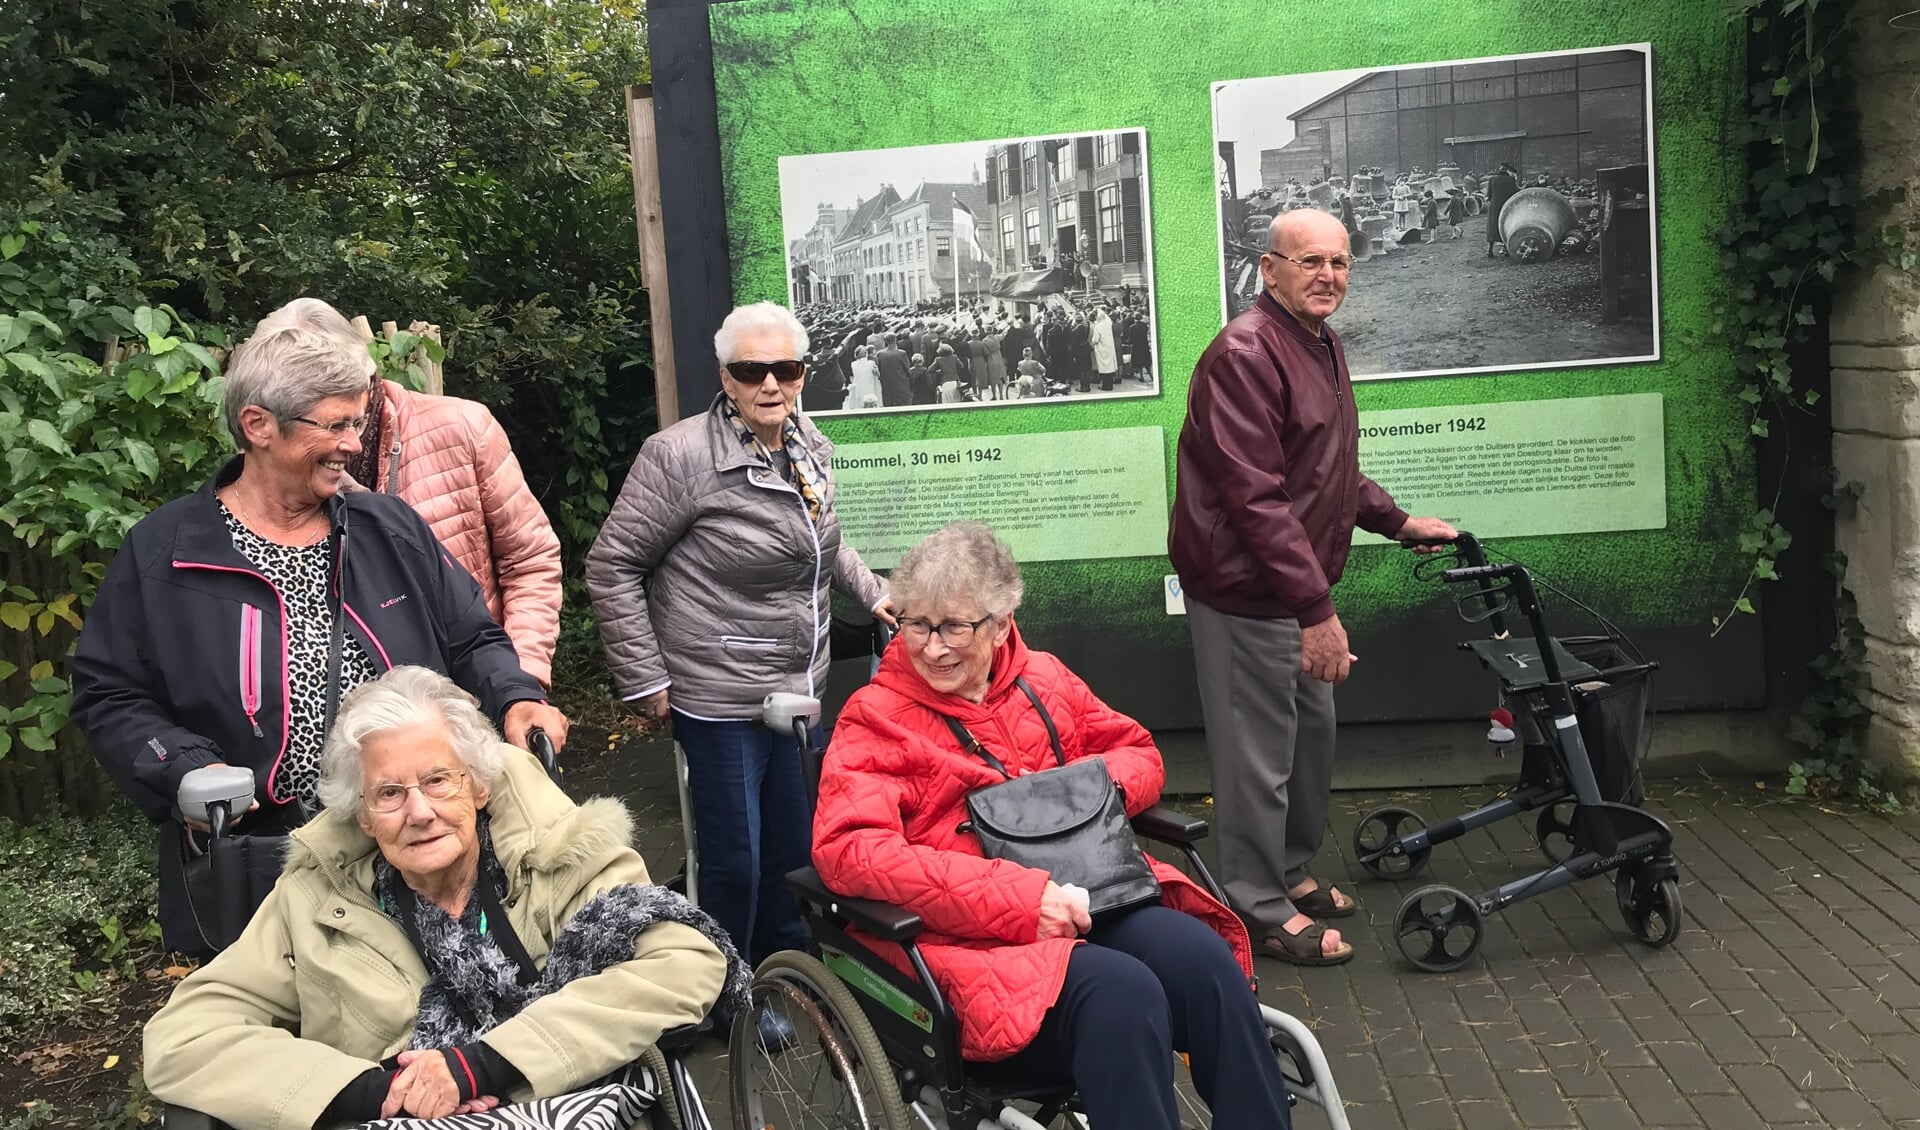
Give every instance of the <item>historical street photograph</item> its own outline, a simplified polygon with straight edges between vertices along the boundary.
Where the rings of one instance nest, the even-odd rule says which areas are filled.
[[[802,405],[811,414],[892,412],[990,406],[1059,404],[1081,399],[1154,396],[1159,392],[1145,131],[1126,130],[787,157],[779,162],[790,305],[810,334],[810,352]]]
[[[1329,324],[1342,336],[1353,378],[1393,378],[1657,361],[1660,353],[1651,48],[1641,45],[1224,81],[1212,85],[1224,310],[1229,319],[1253,305],[1262,288],[1259,263],[1275,215],[1313,207],[1338,216],[1348,229],[1353,259],[1345,302]]]

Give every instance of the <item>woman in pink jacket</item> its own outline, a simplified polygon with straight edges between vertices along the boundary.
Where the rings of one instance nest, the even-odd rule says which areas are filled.
[[[393,382],[377,379],[361,451],[348,465],[348,474],[361,488],[398,495],[420,513],[447,551],[480,585],[491,614],[510,637],[524,670],[549,688],[562,598],[562,564],[559,540],[540,503],[529,488],[503,429],[485,405],[464,399],[413,392]],[[257,333],[288,326],[310,329],[363,347],[368,339],[327,302],[303,296],[288,303],[263,318]]]
[[[919,915],[924,925],[917,947],[959,1019],[962,1056],[1044,1086],[1072,1083],[1095,1130],[1178,1130],[1172,1063],[1175,1050],[1191,1054],[1192,1078],[1221,1130],[1285,1130],[1289,1123],[1287,1092],[1253,992],[1248,934],[1232,912],[1171,866],[1148,860],[1161,888],[1159,902],[1102,914],[1098,922],[1047,873],[1003,859],[987,860],[967,824],[966,794],[1004,779],[984,759],[965,752],[944,719],[955,719],[1017,777],[1056,764],[1045,711],[1067,761],[1101,756],[1132,816],[1157,802],[1165,775],[1148,731],[1102,702],[1053,656],[1025,648],[1011,619],[1023,591],[1013,555],[983,524],[960,521],[935,532],[907,553],[889,579],[900,630],[872,683],[855,694],[840,715],[824,762],[814,827],[813,859],[826,886],[844,895],[884,900]],[[901,947],[869,938],[866,943],[907,972]]]

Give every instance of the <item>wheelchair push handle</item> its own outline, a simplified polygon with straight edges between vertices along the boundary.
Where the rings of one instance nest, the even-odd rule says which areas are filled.
[[[185,774],[176,793],[176,806],[182,818],[208,825],[215,839],[223,835],[236,812],[245,812],[255,796],[255,778],[252,770],[244,766],[221,764],[200,767]]]
[[[561,779],[561,771],[558,764],[557,752],[549,735],[542,728],[534,727],[527,732],[528,749],[537,757],[549,778],[557,784]]]

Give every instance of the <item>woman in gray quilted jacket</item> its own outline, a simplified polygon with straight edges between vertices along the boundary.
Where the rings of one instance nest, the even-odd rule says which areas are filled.
[[[829,664],[830,586],[892,623],[885,585],[842,540],[833,505],[832,446],[798,408],[809,335],[787,308],[764,302],[734,309],[716,334],[721,390],[706,412],[680,421],[646,440],[588,558],[587,581],[617,692],[643,714],[668,716],[687,760],[698,860],[700,905],[726,927],[749,962],[806,942],[798,910],[781,877],[810,861],[810,819],[796,742],[753,722],[769,691],[818,694]]]

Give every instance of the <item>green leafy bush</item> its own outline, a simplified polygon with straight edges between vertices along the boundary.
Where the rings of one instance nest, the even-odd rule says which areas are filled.
[[[17,217],[0,225],[0,363],[8,377],[0,386],[0,447],[6,451],[0,521],[9,536],[4,593],[0,591],[0,681],[8,705],[0,716],[0,759],[63,761],[68,792],[87,768],[67,727],[71,687],[66,658],[108,561],[128,530],[153,507],[196,486],[225,449],[218,425],[219,365],[200,335],[167,307],[143,303],[132,267],[104,235]],[[0,797],[0,817],[50,810],[47,775],[15,772],[0,778],[13,786]]]
[[[129,807],[122,805],[88,821],[59,817],[31,826],[0,819],[0,905],[7,908],[7,928],[0,932],[0,1042],[30,1032],[73,1013],[88,995],[87,988],[110,973],[131,976],[129,958],[141,947],[153,947],[157,864],[152,829]]]

